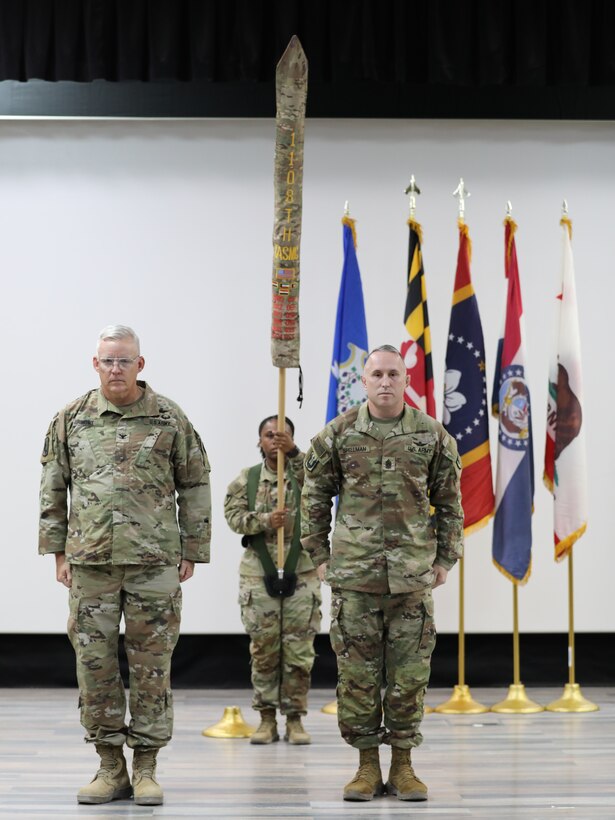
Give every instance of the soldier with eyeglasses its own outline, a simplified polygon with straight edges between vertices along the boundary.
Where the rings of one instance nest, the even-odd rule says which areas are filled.
[[[40,499],[39,554],[55,553],[57,580],[70,589],[68,633],[76,654],[81,722],[86,730],[86,741],[94,745],[102,762],[92,782],[78,791],[78,803],[104,803],[133,796],[138,805],[162,804],[164,794],[155,777],[157,752],[171,740],[173,721],[172,695],[170,685],[171,656],[179,635],[182,595],[180,583],[192,577],[195,563],[209,562],[211,508],[208,459],[199,435],[179,406],[137,378],[145,365],[134,330],[119,324],[102,329],[93,361],[101,386],[67,405],[53,418],[44,442]],[[129,723],[125,724],[126,700],[118,662],[119,624],[123,615],[125,624],[125,643],[130,675]],[[133,774],[131,783],[123,752],[124,743],[133,750]]]

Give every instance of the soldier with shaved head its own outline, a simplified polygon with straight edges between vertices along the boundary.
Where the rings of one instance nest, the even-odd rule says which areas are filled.
[[[419,801],[427,799],[427,788],[414,773],[409,751],[423,742],[420,727],[435,638],[432,589],[444,583],[448,573],[463,552],[463,514],[460,501],[460,461],[455,443],[438,421],[404,403],[404,390],[409,381],[403,361],[396,348],[386,345],[373,350],[366,361],[362,378],[368,401],[338,416],[313,438],[306,456],[302,508],[302,543],[323,578],[332,586],[330,638],[338,663],[338,720],[343,739],[360,751],[360,768],[344,790],[344,800],[369,800],[385,791],[379,763],[379,746],[384,743],[392,746],[392,760],[386,790],[402,800]],[[329,541],[332,499],[339,496],[335,527]]]

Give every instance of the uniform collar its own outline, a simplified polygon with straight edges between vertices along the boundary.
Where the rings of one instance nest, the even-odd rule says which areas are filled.
[[[277,482],[277,471],[271,471],[263,459],[261,470],[261,480],[270,482],[271,483]],[[289,468],[288,458],[285,465],[285,476],[288,472]]]
[[[97,411],[97,415],[101,416],[106,412],[112,412],[128,418],[134,417],[151,416],[157,415],[159,411],[157,398],[154,392],[145,381],[138,380],[137,383],[144,391],[140,399],[134,403],[125,407],[117,407],[106,398],[103,393],[101,388],[98,389]]]
[[[397,435],[415,432],[420,422],[421,418],[424,414],[420,411],[405,404],[402,416],[390,431],[389,434],[393,434]],[[376,423],[371,419],[366,401],[360,406],[355,424],[355,429],[359,432],[365,433],[375,438],[380,439],[382,437]]]

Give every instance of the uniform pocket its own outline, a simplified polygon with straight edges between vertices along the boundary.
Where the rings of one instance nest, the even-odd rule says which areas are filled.
[[[143,590],[132,592],[126,597],[124,605],[124,614],[126,625],[126,643],[127,651],[136,651],[146,646],[149,651],[164,653],[172,651],[178,641],[181,616],[181,605],[182,601],[181,588],[166,594]]]
[[[113,593],[104,593],[91,597],[83,597],[71,591],[69,602],[69,611],[68,632],[70,640],[74,647],[87,648],[88,652],[94,652],[96,646],[114,638],[117,634],[120,618],[120,605],[118,596]]]
[[[434,615],[434,605],[431,596],[422,601],[423,620],[421,633],[418,650],[418,654],[428,657],[432,654],[436,640],[436,635]]]
[[[163,459],[166,464],[169,460],[174,436],[174,431],[160,428],[152,428],[143,441],[135,457],[135,465],[139,467],[143,467],[159,458]]]
[[[254,610],[252,591],[248,588],[241,587],[240,590],[238,600],[240,607],[241,620],[247,633],[250,634],[256,630],[257,626]]]
[[[330,636],[330,641],[332,648],[336,655],[342,654],[345,650],[345,641],[341,622],[342,614],[342,609],[343,599],[339,596],[333,595],[331,603],[331,613]]]
[[[180,587],[176,592],[171,595],[171,602],[174,613],[179,622],[181,619],[182,610],[183,602],[183,593]]]
[[[309,630],[311,635],[316,635],[320,630],[322,617],[321,610],[321,605],[322,601],[320,593],[313,593],[312,608],[309,624]]]

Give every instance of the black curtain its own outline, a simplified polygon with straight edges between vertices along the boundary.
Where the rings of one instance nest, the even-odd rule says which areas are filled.
[[[615,106],[610,92],[615,85],[615,3],[608,0],[369,0],[0,0],[0,81],[164,83],[241,86],[245,91],[237,96],[235,115],[256,113],[248,101],[250,86],[273,83],[275,65],[293,33],[298,35],[308,56],[310,87],[322,90],[320,103],[311,96],[312,116],[464,116],[491,116],[506,116],[504,104],[500,113],[496,92],[501,92],[514,117],[524,115],[513,107],[525,104],[525,116],[540,116],[535,101],[541,101],[543,116],[607,116]],[[604,110],[592,110],[600,99]],[[560,95],[549,103],[549,94]]]

